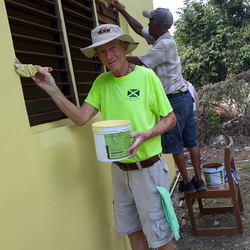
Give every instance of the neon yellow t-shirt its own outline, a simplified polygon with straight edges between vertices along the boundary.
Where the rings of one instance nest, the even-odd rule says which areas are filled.
[[[85,101],[87,102],[99,110],[102,114],[103,120],[129,120],[131,124],[131,133],[135,131],[140,131],[144,132],[154,127],[159,121],[161,117],[165,116],[173,110],[167,98],[161,83],[159,79],[153,71],[153,70],[139,66],[136,66],[133,72],[123,77],[114,77],[111,71],[102,74],[97,77]],[[161,144],[161,137],[159,135],[143,143],[138,149],[137,154],[135,157],[121,161],[126,163],[140,161],[153,156],[161,152],[162,151]]]

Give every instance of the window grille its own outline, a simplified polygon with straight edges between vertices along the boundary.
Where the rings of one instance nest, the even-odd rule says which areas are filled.
[[[103,70],[101,63],[95,58],[90,59],[86,57],[80,52],[80,48],[91,45],[91,31],[96,25],[93,1],[83,0],[5,0],[5,4],[12,36],[16,57],[23,63],[29,63],[52,67],[53,71],[52,74],[56,81],[58,86],[66,97],[75,104],[82,104],[88,93],[94,80]],[[22,87],[28,116],[31,126],[59,120],[67,117],[58,109],[49,95],[36,86],[31,78],[21,78]],[[115,13],[101,2],[97,0],[96,5],[98,23],[117,23],[117,17]],[[60,5],[63,9],[60,13]],[[66,26],[66,32],[64,31]]]

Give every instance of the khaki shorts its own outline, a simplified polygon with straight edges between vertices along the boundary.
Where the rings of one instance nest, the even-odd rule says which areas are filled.
[[[139,170],[125,171],[121,170],[118,166],[113,163],[112,166],[113,188],[114,192],[114,204],[115,226],[116,233],[120,235],[126,235],[137,231],[143,229],[150,247],[156,248],[164,245],[172,239],[173,235],[167,222],[161,202],[161,198],[156,186],[160,186],[169,189],[170,186],[168,174],[168,168],[165,162],[164,162],[160,156],[160,160],[150,167]]]

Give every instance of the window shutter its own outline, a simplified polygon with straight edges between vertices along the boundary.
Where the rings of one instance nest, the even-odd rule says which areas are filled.
[[[91,45],[91,30],[96,26],[92,2],[87,0],[42,0],[14,0],[5,0],[6,8],[15,51],[17,58],[23,63],[30,64],[36,64],[53,68],[52,74],[55,79],[58,86],[66,97],[75,104],[79,103],[82,104],[88,93],[94,80],[103,70],[101,63],[95,58],[90,59],[86,57],[80,52],[80,48]],[[21,78],[22,87],[28,116],[31,126],[48,122],[59,120],[65,118],[65,115],[59,110],[50,97],[45,92],[35,85],[31,78]],[[112,9],[108,8],[101,2],[97,2],[98,23],[117,23],[117,18]],[[62,16],[60,11],[59,4],[61,4],[63,12]],[[67,34],[62,31],[65,26]]]

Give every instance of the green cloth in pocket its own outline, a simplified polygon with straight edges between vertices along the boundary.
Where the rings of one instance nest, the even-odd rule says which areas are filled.
[[[179,231],[179,224],[173,207],[170,195],[167,189],[159,186],[156,186],[161,195],[161,199],[163,208],[166,216],[166,218],[173,233],[176,240],[177,240],[180,238]]]

